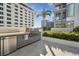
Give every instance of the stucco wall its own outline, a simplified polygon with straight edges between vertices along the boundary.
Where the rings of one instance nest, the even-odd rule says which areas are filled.
[[[26,28],[24,27],[0,27],[0,33],[8,33],[19,32],[25,32]]]

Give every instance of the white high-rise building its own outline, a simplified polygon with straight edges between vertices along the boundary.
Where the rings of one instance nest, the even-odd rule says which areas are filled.
[[[62,28],[62,27],[65,23],[65,27],[72,28],[77,27],[75,26],[79,26],[79,3],[55,3],[54,6],[55,4],[55,9],[54,13],[55,19],[54,27],[58,27],[57,28],[59,27]],[[64,22],[64,20],[65,20],[65,21]]]
[[[67,16],[66,20],[68,21],[72,21],[73,22],[67,24],[71,24],[71,26],[75,26],[73,27],[79,26],[79,3],[67,3],[66,6],[67,6],[66,9],[67,7],[66,11],[67,13],[66,18]],[[75,25],[72,25],[73,23]]]
[[[54,3],[55,7],[54,14],[55,18],[54,23],[54,27],[58,28],[62,28],[66,27],[66,23],[65,25],[66,19],[66,3]]]
[[[33,27],[34,25],[34,10],[31,8],[22,3],[0,3],[0,27]]]

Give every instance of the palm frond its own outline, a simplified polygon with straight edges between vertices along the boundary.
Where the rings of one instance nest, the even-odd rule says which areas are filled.
[[[49,10],[45,11],[51,13],[51,11]]]
[[[47,15],[51,16],[52,12],[49,10],[47,10],[43,9],[39,11],[37,15],[37,17],[42,16],[42,17],[44,20]]]

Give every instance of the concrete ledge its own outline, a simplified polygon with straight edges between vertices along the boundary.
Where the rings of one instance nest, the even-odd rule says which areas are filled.
[[[12,36],[20,35],[27,34],[27,35],[31,32],[17,32],[15,33],[6,33],[0,34],[0,37]]]
[[[73,31],[73,28],[51,28],[51,31],[57,31],[68,32]]]

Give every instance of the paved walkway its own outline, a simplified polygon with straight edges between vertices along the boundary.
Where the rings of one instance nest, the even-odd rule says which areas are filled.
[[[79,42],[76,42],[64,40],[54,38],[44,37],[42,38],[43,42],[44,43],[49,46],[49,47],[53,52],[56,56],[79,56]]]
[[[53,41],[53,40],[51,41],[51,38],[48,39],[48,38],[45,37],[41,39],[43,39],[32,44],[30,44],[30,45],[26,46],[16,51],[17,51],[11,54],[9,56],[76,56],[79,55],[78,53],[79,53],[79,48],[72,47],[59,43]],[[52,39],[54,39],[53,37]],[[50,40],[49,40],[50,39]]]
[[[37,41],[39,42],[36,42],[27,46],[24,47],[20,49],[9,55],[10,56],[42,56],[47,55],[52,56],[52,54],[49,48],[47,47],[49,46],[44,45],[46,46],[44,46],[42,41]]]

